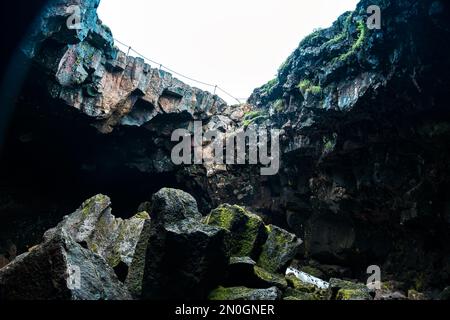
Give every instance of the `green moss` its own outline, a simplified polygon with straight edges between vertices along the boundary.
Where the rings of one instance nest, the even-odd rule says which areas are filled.
[[[231,235],[230,245],[231,249],[231,256],[243,257],[244,256],[253,257],[258,246],[265,236],[264,229],[264,223],[260,217],[247,211],[243,207],[238,206],[223,205],[212,211],[205,221],[206,224],[220,227],[230,231]]]
[[[98,248],[97,244],[93,243],[91,243],[90,248],[90,250],[94,252],[94,253],[98,253]]]
[[[258,117],[263,115],[264,113],[261,111],[253,111],[249,112],[244,115],[244,119],[247,120],[251,120]]]
[[[322,92],[322,88],[319,86],[312,86],[312,88],[311,86],[309,90],[312,94],[316,95],[320,95]]]
[[[266,229],[268,232],[268,236],[266,241],[262,248],[262,252],[257,262],[259,266],[271,272],[275,273],[281,271],[294,256],[298,249],[298,242],[296,236],[280,228],[273,226]]]
[[[300,268],[301,271],[315,277],[320,279],[324,279],[325,276],[323,272],[318,269],[315,268],[310,266],[305,266]]]
[[[279,79],[275,78],[271,80],[267,83],[267,85],[270,89],[271,88],[275,86],[278,82],[278,80]]]
[[[328,141],[325,145],[324,148],[326,152],[329,152],[333,150],[334,145],[332,141]]]
[[[282,289],[287,288],[288,284],[286,280],[283,276],[277,274],[271,273],[262,268],[255,266],[254,268],[254,272],[257,277],[262,281],[266,283],[271,286],[275,286],[280,288]]]
[[[347,289],[340,289],[337,295],[337,300],[351,300],[354,295],[355,290]]]
[[[279,79],[275,78],[271,80],[260,89],[265,92],[269,95],[273,92],[273,90],[278,84],[278,80]]]
[[[322,88],[319,86],[313,85],[313,84],[310,80],[306,79],[305,79],[301,81],[300,82],[297,87],[299,88],[300,92],[304,95],[308,93],[310,93],[314,95],[320,95],[322,92]]]
[[[336,59],[336,61],[345,61],[347,60],[357,52],[363,45],[366,40],[368,31],[366,24],[363,20],[359,20],[358,23],[357,27],[359,34],[357,39],[353,44],[349,51],[343,54]]]
[[[337,143],[337,138],[338,136],[335,132],[330,139],[329,137],[323,137],[324,149],[324,153],[328,153],[332,152],[335,148]]]
[[[286,279],[289,286],[301,292],[312,293],[314,293],[316,291],[316,287],[314,285],[306,283],[297,278],[295,275],[291,274],[290,274],[286,276]]]
[[[332,295],[330,298],[333,300],[373,300],[366,285],[361,283],[356,283],[339,279],[332,278],[334,279],[330,279],[330,286]]]
[[[274,108],[276,112],[280,113],[284,110],[285,102],[283,99],[279,99],[277,100],[276,100],[274,104]]]
[[[240,251],[236,254],[240,256],[245,256],[250,255],[254,251],[255,243],[262,227],[263,222],[260,217],[247,213],[245,214],[247,215],[246,219],[248,219],[246,223],[243,231],[239,237],[238,237],[240,245]]]
[[[426,300],[426,295],[413,289],[410,290],[408,290],[408,298],[409,300],[413,300],[417,301]]]
[[[243,126],[246,128],[250,126],[252,123],[252,121],[248,120],[244,120],[243,122]]]
[[[320,38],[322,31],[322,29],[317,29],[303,39],[300,44],[301,47],[305,47],[314,45],[316,41]]]
[[[228,207],[222,206],[213,211],[207,218],[206,220],[206,224],[210,225],[214,225],[230,231],[231,230],[234,217],[234,214]]]
[[[121,260],[121,256],[116,254],[114,255],[108,256],[107,261],[108,265],[114,268],[120,264]]]
[[[341,42],[346,38],[347,34],[344,30],[343,32],[338,34],[327,42],[326,45],[330,46]]]
[[[247,288],[243,287],[239,287],[229,288],[220,287],[212,291],[208,297],[209,300],[218,301],[223,301],[241,299],[251,294],[254,290],[252,289]]]
[[[91,214],[95,207],[96,203],[100,203],[103,202],[108,201],[108,198],[106,196],[102,195],[97,195],[85,201],[82,205],[81,214],[82,212],[82,218],[85,219]]]
[[[121,263],[122,259],[122,255],[120,246],[125,240],[129,231],[126,226],[126,224],[122,223],[119,228],[118,231],[117,238],[115,239],[113,248],[111,248],[107,260],[109,265],[114,268],[115,267]]]
[[[244,127],[247,127],[251,125],[252,124],[259,124],[267,120],[269,117],[267,113],[263,111],[251,111],[244,115],[243,122]]]
[[[338,300],[366,300],[370,299],[370,297],[368,293],[362,290],[346,289],[342,289],[338,291],[336,298]]]
[[[305,301],[309,301],[322,300],[320,296],[319,296],[314,293],[310,293],[297,290],[296,289],[288,288],[285,292],[283,300]]]
[[[299,91],[306,92],[307,89],[311,87],[312,84],[310,80],[305,79],[301,81],[300,82],[297,87],[301,90]]]
[[[150,215],[145,211],[144,211],[142,212],[141,212],[135,215],[133,218],[139,219],[146,220],[150,219]]]
[[[246,128],[255,123],[257,124],[262,122],[268,119],[265,117],[260,117],[250,120],[244,120],[243,122],[243,126]]]
[[[381,285],[382,290],[388,291],[392,291],[396,289],[395,288],[393,284],[391,283],[393,282],[382,282]]]

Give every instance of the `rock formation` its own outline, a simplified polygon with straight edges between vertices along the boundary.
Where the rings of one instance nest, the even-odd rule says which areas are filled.
[[[61,228],[78,243],[82,244],[93,252],[98,254],[104,258],[111,267],[117,269],[121,274],[123,280],[126,278],[128,269],[132,263],[136,247],[141,236],[145,221],[150,219],[148,212],[142,212],[127,220],[117,219],[111,213],[111,200],[106,196],[102,195],[98,195],[83,203],[81,207],[75,212],[69,216],[65,217],[63,221],[57,227],[46,232],[44,237],[50,237]]]
[[[318,260],[323,264],[340,264],[363,274],[368,265],[379,264],[384,271],[420,290],[434,283],[447,284],[449,267],[447,237],[449,233],[447,193],[450,178],[448,174],[448,106],[446,99],[449,85],[448,74],[450,63],[447,44],[442,46],[442,39],[449,39],[448,5],[441,1],[361,1],[354,12],[345,13],[328,29],[318,30],[306,38],[280,68],[277,77],[266,85],[256,90],[249,101],[256,106],[259,113],[267,115],[266,125],[284,128],[282,173],[261,192],[272,201],[270,208],[263,202],[261,208],[286,216],[289,227],[305,241],[305,260]],[[378,4],[382,11],[382,28],[370,30],[366,24],[368,6]],[[260,195],[256,195],[253,201],[260,205]]]
[[[118,279],[113,270],[102,257],[84,248],[73,239],[62,227],[52,233],[42,244],[35,247],[28,253],[21,255],[8,265],[0,270],[0,300],[130,300],[131,296],[127,289]]]
[[[22,91],[16,102],[16,111],[2,158],[0,205],[0,269],[0,298],[109,299],[135,298],[160,299],[192,298],[318,300],[448,298],[450,267],[449,226],[450,220],[449,177],[450,113],[448,107],[450,33],[449,4],[441,0],[361,0],[354,12],[344,13],[330,28],[318,30],[304,39],[279,70],[276,78],[254,91],[247,104],[230,106],[217,96],[186,85],[172,75],[115,48],[112,33],[96,16],[99,0],[54,0],[48,5],[20,50],[30,69]],[[281,170],[276,176],[262,177],[256,166],[173,165],[170,156],[173,145],[171,134],[177,128],[192,132],[194,120],[202,120],[205,129],[229,130],[250,128],[281,129]],[[66,287],[67,271],[73,261],[85,264],[86,287],[76,291]],[[370,264],[382,268],[383,288],[370,292],[364,284]],[[68,5],[80,5],[83,21],[80,29],[66,28]],[[368,6],[379,5],[382,11],[382,29],[369,29],[366,23]],[[33,281],[18,288],[16,280],[30,273]],[[205,153],[211,155],[211,141],[204,141]],[[77,210],[78,204],[95,194],[108,194],[91,198]],[[112,216],[110,196],[117,210]],[[53,226],[40,246],[42,235]],[[286,268],[298,270],[285,276]],[[94,271],[105,277],[90,277]],[[55,269],[45,267],[51,262]]]
[[[169,189],[163,189],[153,196],[152,219],[144,268],[142,288],[142,298],[156,300],[179,299],[187,299],[192,300],[205,298],[210,290],[221,281],[229,258],[226,239],[227,230],[201,223],[202,216],[197,209],[197,203],[193,197],[179,190]]]

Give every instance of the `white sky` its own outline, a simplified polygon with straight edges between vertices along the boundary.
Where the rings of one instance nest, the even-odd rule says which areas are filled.
[[[100,19],[111,28],[115,38],[130,45],[137,51],[149,58],[162,64],[178,72],[207,83],[217,84],[237,98],[247,99],[254,89],[274,78],[279,67],[297,46],[302,39],[316,28],[330,26],[338,16],[346,11],[355,9],[358,0],[125,0],[102,0],[99,10]],[[179,77],[182,81],[202,89],[212,91],[213,89],[196,84]],[[232,104],[237,102],[218,91],[221,97]],[[122,46],[118,45],[122,50],[126,50]]]

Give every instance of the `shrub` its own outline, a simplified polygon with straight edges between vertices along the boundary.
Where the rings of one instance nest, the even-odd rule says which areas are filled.
[[[345,61],[355,54],[363,45],[366,40],[367,34],[367,27],[364,21],[360,20],[357,27],[359,34],[357,39],[353,44],[349,51],[343,54],[336,59],[339,61]]]
[[[313,85],[313,83],[309,80],[305,79],[300,82],[297,87],[298,87],[302,94],[306,95],[304,94],[310,93],[314,95],[320,95],[322,92],[322,88],[319,86]]]

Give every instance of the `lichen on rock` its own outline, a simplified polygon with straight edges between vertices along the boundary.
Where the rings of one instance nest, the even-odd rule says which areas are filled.
[[[218,226],[231,232],[231,239],[230,244],[231,256],[241,257],[246,256],[256,258],[260,252],[260,248],[266,237],[266,232],[263,220],[257,215],[253,214],[241,207],[224,204],[214,210],[205,218],[205,222],[210,225]]]
[[[302,242],[302,241],[292,234],[276,226],[271,225],[266,228],[268,232],[268,238],[263,246],[261,255],[257,261],[258,265],[271,272],[284,272],[283,268],[286,268],[296,255]]]
[[[131,296],[127,289],[119,280],[112,269],[102,257],[83,247],[63,228],[59,227],[49,233],[43,243],[37,246],[33,250],[18,257],[11,263],[0,271],[0,300],[130,300]],[[73,275],[74,279],[68,278],[69,274]]]
[[[363,284],[332,278],[334,279],[330,279],[329,294],[329,299],[332,300],[373,300],[373,299],[367,286]]]
[[[88,249],[104,258],[113,269],[121,263],[129,267],[132,261],[137,243],[139,239],[145,221],[151,217],[146,213],[141,213],[127,220],[119,219],[115,218],[111,212],[111,201],[107,196],[101,195],[96,195],[83,203],[79,209],[67,217],[54,229],[47,231],[45,237],[51,236],[54,231],[62,228],[78,242],[86,245]]]
[[[144,275],[142,285],[142,298],[162,300],[171,299],[204,299],[210,290],[217,286],[224,278],[229,259],[227,244],[228,230],[202,223],[202,215],[198,212],[196,200],[190,195],[179,190],[164,188],[154,195],[152,199],[152,223],[148,231],[148,244],[145,257]]]

